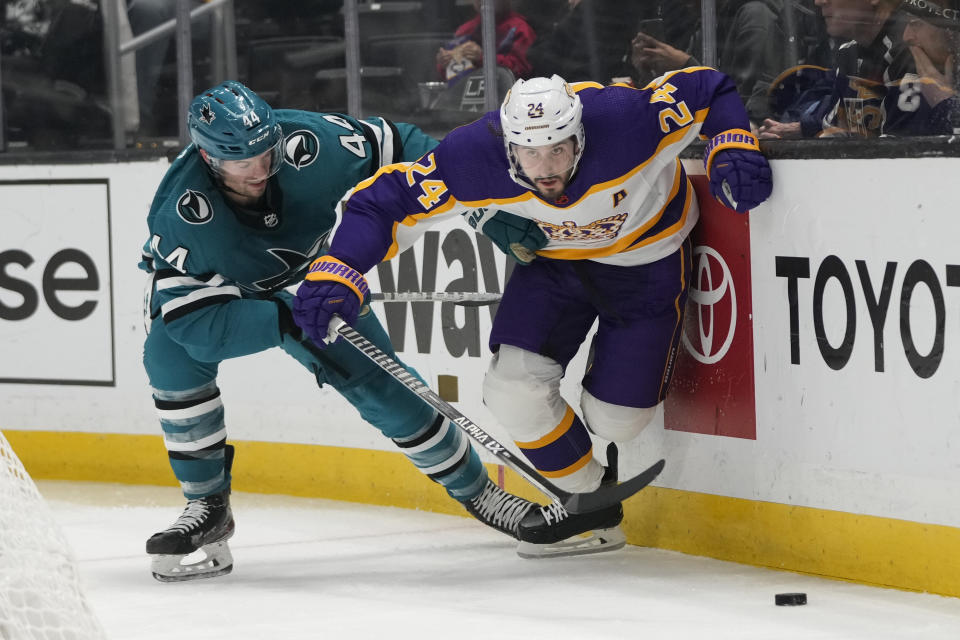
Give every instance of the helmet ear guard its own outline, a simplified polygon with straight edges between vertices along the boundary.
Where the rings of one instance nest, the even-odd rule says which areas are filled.
[[[196,96],[188,109],[188,127],[192,141],[200,149],[204,150],[208,159],[208,163],[215,172],[222,173],[224,161],[249,159],[267,152],[271,154],[271,175],[281,167],[283,133],[270,105],[243,84],[235,81],[227,81]]]
[[[555,144],[571,137],[575,137],[576,147],[571,176],[576,169],[583,152],[585,141],[582,123],[582,104],[579,97],[568,83],[555,73],[551,78],[535,78],[528,80],[518,80],[508,92],[500,109],[500,117],[506,151],[509,161],[511,178],[520,185],[532,189],[536,189],[521,169],[512,146],[533,147]]]

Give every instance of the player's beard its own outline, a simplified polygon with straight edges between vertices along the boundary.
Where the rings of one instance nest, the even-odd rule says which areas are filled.
[[[224,189],[227,193],[228,197],[242,206],[249,207],[256,205],[259,200],[264,196],[266,190],[268,178],[258,183],[250,183],[241,179],[225,179],[223,182]]]
[[[569,181],[572,171],[568,170],[558,174],[534,179],[534,184],[541,196],[547,199],[554,200],[562,195]],[[548,180],[547,184],[542,183],[543,180]]]

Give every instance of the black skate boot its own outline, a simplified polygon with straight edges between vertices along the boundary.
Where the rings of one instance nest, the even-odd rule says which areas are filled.
[[[170,582],[212,577],[231,573],[233,561],[227,542],[234,532],[235,527],[229,501],[229,488],[219,493],[197,499],[189,500],[185,509],[176,522],[167,529],[151,536],[146,543],[146,552],[152,556],[152,574],[159,581]],[[207,558],[194,563],[182,564],[184,557],[202,548]]]
[[[488,478],[483,490],[480,495],[467,502],[463,503],[469,513],[485,524],[516,539],[519,539],[517,530],[520,522],[529,511],[538,505],[505,491],[499,487]]]
[[[619,526],[623,518],[622,505],[618,503],[604,509],[587,513],[571,514],[559,503],[555,501],[550,504],[531,510],[525,515],[519,524],[517,532],[521,542],[516,552],[523,558],[536,558],[579,555],[617,550],[626,544],[625,536]],[[611,442],[607,452],[608,465],[600,486],[608,486],[617,482],[617,449]]]

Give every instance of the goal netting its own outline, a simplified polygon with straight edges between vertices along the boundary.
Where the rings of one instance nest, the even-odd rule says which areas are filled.
[[[88,640],[105,638],[104,632],[81,591],[77,567],[65,538],[54,519],[52,513],[1,431],[0,434],[0,640]]]

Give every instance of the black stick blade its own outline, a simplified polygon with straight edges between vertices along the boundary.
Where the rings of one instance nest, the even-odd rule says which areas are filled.
[[[589,493],[576,493],[563,500],[563,506],[569,512],[574,514],[591,512],[603,509],[624,501],[650,484],[661,472],[665,466],[665,460],[661,459],[643,472],[613,487],[605,487]]]

